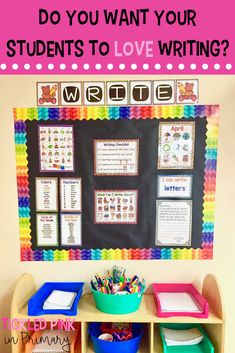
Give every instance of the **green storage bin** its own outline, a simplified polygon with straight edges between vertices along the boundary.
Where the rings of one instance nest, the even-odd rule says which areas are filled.
[[[140,306],[143,294],[144,292],[144,288],[141,292],[124,295],[122,295],[106,294],[92,289],[93,294],[97,309],[105,313],[117,315],[120,314],[126,314],[134,312],[138,310]]]
[[[160,333],[163,345],[163,352],[166,353],[214,353],[214,349],[213,345],[202,326],[198,324],[160,324]],[[163,326],[164,328],[175,329],[189,329],[194,328],[196,327],[204,336],[204,338],[201,343],[196,345],[180,346],[167,346],[164,337],[162,330]]]

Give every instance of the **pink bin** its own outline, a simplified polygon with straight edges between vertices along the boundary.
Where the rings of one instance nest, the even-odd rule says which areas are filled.
[[[160,317],[184,316],[189,316],[199,318],[208,318],[209,314],[209,304],[204,298],[197,290],[193,284],[177,283],[169,283],[157,284],[153,284],[154,293],[156,298],[157,304],[157,315]],[[190,295],[199,308],[200,311],[192,311],[194,312],[186,311],[163,311],[161,305],[159,297],[159,293],[186,293]]]

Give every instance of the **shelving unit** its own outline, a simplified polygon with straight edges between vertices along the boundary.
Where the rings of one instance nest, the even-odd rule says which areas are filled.
[[[210,307],[210,313],[208,319],[199,319],[191,317],[179,317],[161,318],[156,315],[156,302],[153,294],[148,294],[144,295],[140,308],[137,312],[125,315],[116,315],[104,314],[96,309],[92,294],[87,294],[83,295],[79,303],[78,315],[70,318],[81,324],[81,342],[78,346],[76,353],[94,353],[90,340],[88,336],[87,329],[90,322],[130,322],[143,323],[145,326],[145,334],[140,348],[139,353],[162,353],[162,346],[159,331],[159,323],[199,323],[204,326],[215,348],[215,353],[224,353],[224,315],[223,304],[219,287],[217,281],[213,275],[208,274],[203,281],[202,290],[202,294],[208,302]],[[11,318],[24,319],[32,320],[37,318],[43,318],[48,322],[60,319],[65,320],[69,316],[59,315],[46,315],[38,317],[28,316],[27,311],[27,303],[29,298],[34,294],[37,289],[34,279],[30,274],[24,274],[19,280],[16,286],[12,300],[11,313]],[[24,353],[24,349],[20,339],[20,333],[16,331],[12,331],[11,335],[16,339],[18,338],[18,343],[12,345],[12,353]]]

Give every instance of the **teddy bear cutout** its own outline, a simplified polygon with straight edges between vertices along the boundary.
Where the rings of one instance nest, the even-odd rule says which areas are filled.
[[[56,104],[57,100],[56,97],[57,85],[53,85],[51,88],[50,85],[45,85],[47,86],[41,86],[42,93],[40,98],[39,99],[39,104],[41,105],[45,103],[49,103]]]
[[[192,83],[186,82],[185,85],[183,83],[179,82],[178,83],[179,97],[179,101],[181,102],[185,100],[190,100],[194,102],[197,100],[197,96],[194,92],[194,83]]]

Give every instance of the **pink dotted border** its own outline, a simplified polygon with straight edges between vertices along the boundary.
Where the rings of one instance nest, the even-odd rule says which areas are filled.
[[[146,71],[152,70],[153,68],[157,71],[165,70],[170,71],[174,70],[174,71],[178,70],[181,72],[189,68],[192,72],[198,69],[206,72],[209,68],[218,72],[222,69],[229,71],[233,68],[232,64],[228,63],[223,66],[218,63],[211,65],[205,63],[201,65],[197,65],[193,63],[186,67],[186,65],[182,63],[175,65],[169,63],[166,65],[161,65],[160,63],[156,63],[152,68],[147,62],[140,66],[133,62],[129,67],[122,63],[115,67],[112,63],[107,64],[103,65],[99,63],[96,63],[93,68],[89,63],[84,63],[83,65],[79,65],[75,63],[69,65],[62,63],[57,67],[52,63],[43,66],[41,63],[36,64],[36,66],[25,63],[23,67],[21,67],[16,63],[9,65],[2,63],[0,65],[0,71],[11,70],[16,73],[19,69],[27,71],[35,70],[39,72],[43,69],[44,71],[53,72],[53,70],[58,70],[62,72],[67,69],[71,70],[72,69],[75,73],[78,69],[80,71],[89,72],[90,70],[94,70],[99,71],[103,69],[110,71],[119,69],[118,70],[123,73],[126,69],[130,69],[135,72],[138,69]]]

